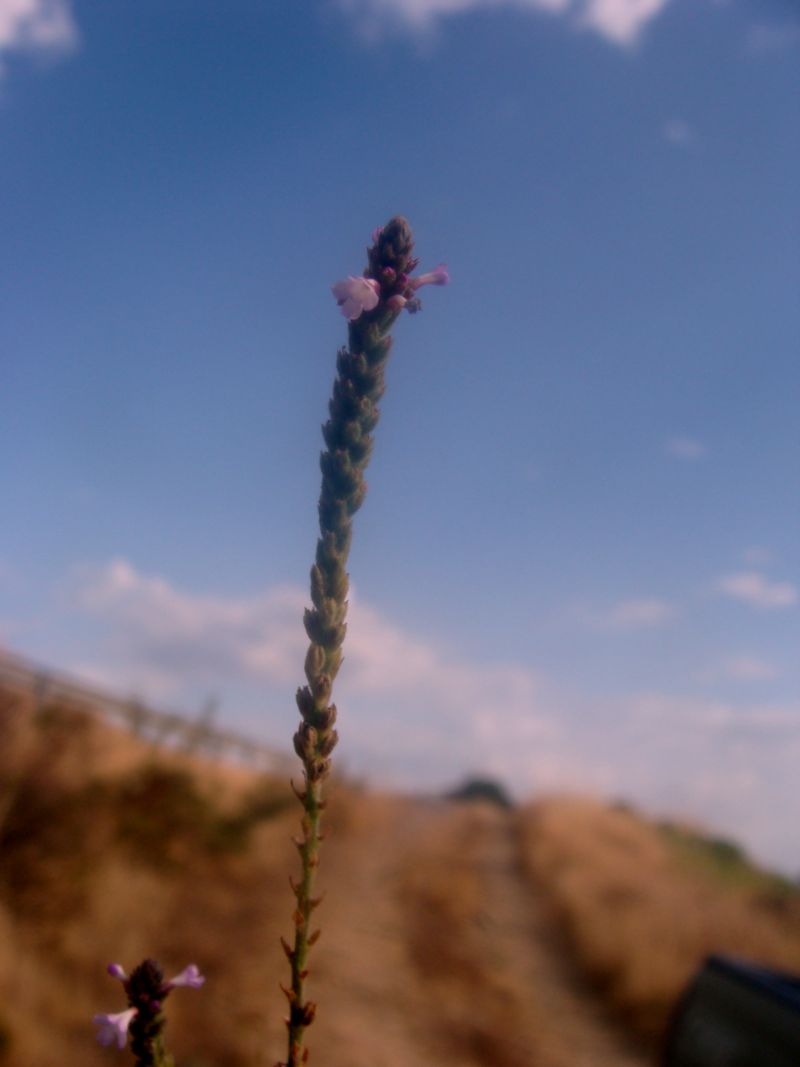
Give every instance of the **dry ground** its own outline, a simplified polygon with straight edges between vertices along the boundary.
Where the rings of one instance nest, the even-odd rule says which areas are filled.
[[[330,1067],[364,1067],[378,1063],[401,1067],[430,1063],[483,1067],[643,1067],[646,1062],[603,1015],[581,979],[570,966],[541,903],[522,871],[517,816],[484,804],[461,805],[382,798],[330,849],[333,885],[325,912],[332,936],[319,956],[320,998],[327,1007],[312,1037]],[[364,1035],[365,1016],[371,1023]]]
[[[324,932],[312,956],[310,995],[319,1002],[319,1017],[307,1034],[314,1067],[419,1067],[644,1067],[655,1062],[653,1039],[681,982],[708,948],[737,950],[800,967],[796,892],[781,892],[769,879],[731,888],[684,864],[664,834],[633,815],[569,799],[514,812],[491,806],[375,795],[332,782],[329,829],[319,882],[327,894],[318,914]],[[202,991],[178,990],[169,1001],[169,1042],[180,1067],[272,1067],[284,1053],[283,1002],[277,986],[288,970],[277,939],[289,933],[292,902],[287,879],[298,863],[290,839],[298,817],[285,782],[256,781],[250,774],[138,749],[128,739],[78,715],[35,716],[8,699],[0,705],[0,1061],[3,1067],[51,1067],[56,1063],[89,1066],[130,1062],[128,1054],[96,1047],[89,1019],[94,1012],[123,1010],[121,990],[103,971],[109,960],[131,966],[148,954],[158,957],[169,972],[195,961],[209,978]],[[634,1033],[651,1037],[648,1053],[635,1044]]]
[[[624,806],[615,808],[587,798],[565,797],[543,801],[521,812],[522,861],[532,887],[545,894],[554,926],[560,930],[573,956],[610,1009],[623,1021],[652,1042],[662,1035],[675,1000],[706,954],[723,953],[800,973],[800,892],[797,885],[755,867],[735,845],[674,822],[655,826]]]

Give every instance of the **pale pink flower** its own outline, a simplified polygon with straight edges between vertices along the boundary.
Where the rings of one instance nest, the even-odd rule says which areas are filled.
[[[167,990],[177,987],[182,987],[199,988],[205,983],[205,977],[200,974],[198,967],[194,964],[190,964],[182,971],[166,983]]]
[[[409,284],[411,289],[415,290],[424,285],[430,284],[437,285],[446,285],[449,281],[449,274],[445,263],[440,264],[432,271],[411,279]]]
[[[405,307],[408,302],[407,298],[399,294],[390,296],[386,303],[388,308],[394,311],[400,311]]]
[[[133,1018],[137,1013],[137,1008],[130,1008],[123,1012],[115,1014],[96,1014],[93,1018],[93,1023],[98,1026],[97,1041],[104,1046],[109,1046],[115,1042],[120,1050],[125,1047],[129,1026]]]
[[[347,278],[334,284],[331,288],[333,294],[343,313],[348,320],[353,321],[359,318],[363,311],[372,311],[378,304],[380,293],[379,283],[374,279],[362,277],[348,276]]]

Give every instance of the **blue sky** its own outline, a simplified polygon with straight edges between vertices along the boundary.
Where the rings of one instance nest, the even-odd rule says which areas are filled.
[[[354,0],[247,2],[0,0],[0,339],[4,408],[1,424],[0,643],[30,657],[192,713],[213,695],[221,722],[273,743],[289,744],[304,641],[300,620],[315,537],[320,431],[344,326],[329,285],[362,269],[370,231],[398,211],[411,219],[424,269],[446,260],[453,283],[425,293],[423,314],[399,321],[365,507],[358,515],[350,569],[355,592],[340,684],[342,765],[392,786],[442,787],[468,771],[497,774],[520,795],[561,787],[629,797],[650,809],[689,815],[742,838],[758,856],[800,870],[795,814],[800,747],[799,352],[800,16],[783,0]]]

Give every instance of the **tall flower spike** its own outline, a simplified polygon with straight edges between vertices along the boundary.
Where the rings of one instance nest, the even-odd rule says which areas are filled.
[[[412,282],[411,274],[416,267],[411,230],[406,220],[398,216],[374,232],[363,277],[350,276],[331,288],[349,322],[347,347],[338,350],[337,373],[323,434],[327,449],[321,456],[322,484],[318,508],[320,534],[311,573],[311,608],[305,612],[304,623],[310,643],[305,663],[306,685],[298,689],[296,698],[302,721],[294,737],[294,747],[304,767],[305,787],[296,791],[303,808],[302,837],[295,840],[301,857],[302,877],[292,889],[296,898],[294,946],[283,945],[291,966],[291,988],[285,990],[289,1004],[288,1062],[281,1067],[300,1067],[309,1059],[303,1037],[315,1014],[316,1005],[305,998],[308,952],[320,932],[310,930],[310,915],[319,902],[313,892],[318,861],[323,782],[330,770],[330,756],[337,742],[335,705],[331,701],[332,687],[341,662],[346,626],[348,579],[346,568],[352,535],[352,517],[364,501],[366,486],[363,475],[372,450],[372,434],[380,417],[377,404],[384,391],[384,372],[391,345],[390,329],[404,306],[413,311],[420,305],[414,291],[422,284],[444,284],[448,277],[443,267]]]

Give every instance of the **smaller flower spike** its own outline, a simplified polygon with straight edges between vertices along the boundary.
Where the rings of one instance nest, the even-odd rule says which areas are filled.
[[[179,987],[199,988],[205,983],[205,977],[200,974],[198,967],[194,964],[189,964],[186,968],[173,978],[166,983],[168,989]]]
[[[98,1026],[97,1041],[104,1046],[109,1046],[115,1043],[119,1049],[123,1049],[126,1043],[129,1025],[137,1012],[137,1008],[131,1008],[123,1012],[115,1014],[96,1014],[93,1018],[93,1023]]]
[[[334,284],[331,288],[334,296],[342,310],[342,314],[350,321],[358,319],[364,311],[371,311],[377,306],[380,294],[380,287],[378,282],[373,279],[362,277],[348,276],[347,278]]]
[[[163,1003],[173,988],[179,987],[200,988],[206,981],[195,964],[190,964],[171,980],[166,981],[160,966],[154,959],[146,959],[128,975],[119,963],[110,963],[107,968],[108,974],[122,983],[128,1002],[128,1009],[122,1013],[94,1015],[93,1021],[99,1028],[97,1036],[99,1042],[104,1045],[116,1044],[122,1050],[128,1039],[137,1067],[164,1067],[173,1060],[165,1053],[163,1041],[164,1026]]]

